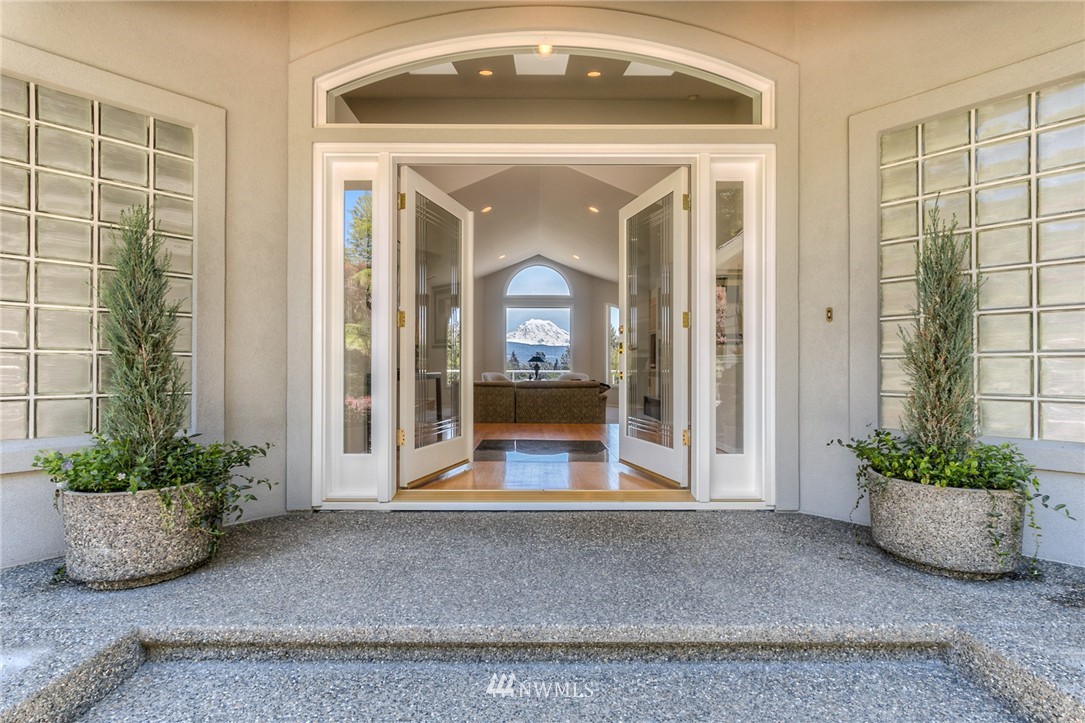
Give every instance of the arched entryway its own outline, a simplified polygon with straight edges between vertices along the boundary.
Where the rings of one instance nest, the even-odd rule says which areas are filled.
[[[361,469],[351,471],[331,460],[327,420],[340,414],[341,396],[334,393],[338,345],[329,343],[329,331],[342,321],[335,319],[335,259],[326,251],[339,245],[343,208],[335,206],[336,184],[370,184],[374,203],[372,348],[392,348],[401,308],[390,288],[392,278],[399,168],[413,164],[567,163],[594,164],[673,163],[690,169],[689,196],[675,201],[690,205],[688,266],[692,271],[689,295],[674,307],[674,318],[693,335],[688,366],[691,408],[673,431],[676,440],[689,442],[689,475],[695,501],[689,504],[771,507],[779,500],[773,474],[780,467],[775,441],[778,380],[775,351],[777,244],[778,177],[775,169],[780,140],[778,90],[794,81],[787,63],[774,59],[781,78],[771,79],[696,48],[588,32],[540,31],[494,31],[416,44],[406,50],[365,53],[366,60],[338,64],[338,69],[305,82],[310,111],[304,132],[313,139],[315,152],[306,165],[292,163],[309,181],[308,199],[315,199],[314,213],[298,209],[311,219],[313,286],[313,367],[308,445],[311,478],[309,505],[359,507],[394,502],[394,462],[397,437],[393,423],[395,402],[390,388],[382,401],[375,382],[372,400],[372,459]],[[435,126],[424,123],[327,123],[334,90],[380,74],[393,78],[403,68],[431,68],[454,59],[538,46],[540,35],[555,46],[642,57],[646,49],[669,66],[685,65],[701,74],[728,73],[745,88],[757,88],[759,123],[695,125],[604,124],[600,126],[552,124]],[[715,214],[724,184],[749,183],[746,238],[757,228],[750,259],[755,277],[745,279],[743,288],[750,301],[745,323],[758,324],[758,332],[747,335],[749,381],[745,403],[759,408],[750,418],[748,438],[761,442],[742,451],[749,463],[735,467],[715,442],[718,350],[713,333],[719,280],[715,268],[719,250]],[[373,359],[372,375],[392,381],[398,361]],[[309,57],[291,68],[296,80],[318,60]],[[326,61],[358,44],[356,39],[323,53]],[[300,110],[301,84],[294,83],[291,97]],[[484,14],[496,24],[517,13]],[[423,22],[406,33],[433,31],[433,25]],[[500,137],[502,143],[464,141]],[[571,15],[595,14],[583,9],[571,9]],[[729,143],[704,142],[723,135]],[[661,28],[657,20],[643,19],[646,25]],[[759,333],[756,351],[748,341]],[[294,488],[290,499],[302,497]]]

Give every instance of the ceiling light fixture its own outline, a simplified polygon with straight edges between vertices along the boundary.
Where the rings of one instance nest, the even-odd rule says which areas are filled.
[[[535,54],[542,59],[548,59],[554,54],[554,45],[544,42],[537,45],[535,49]]]
[[[593,213],[598,213],[600,212],[598,208],[594,206],[590,206],[589,205],[588,210]]]
[[[501,260],[506,258],[506,254],[502,254],[498,256],[498,259]]]
[[[593,70],[586,73],[587,77],[592,78],[597,78],[601,76],[602,72],[597,70]]]
[[[489,213],[492,209],[493,207],[489,205],[488,205],[480,209],[481,213]]]
[[[580,260],[581,257],[580,256],[576,254],[572,254],[572,257],[577,260]]]
[[[495,73],[491,70],[487,69],[483,69],[478,71],[479,76],[487,77],[491,76]]]

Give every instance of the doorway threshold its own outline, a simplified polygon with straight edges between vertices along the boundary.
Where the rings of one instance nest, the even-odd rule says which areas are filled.
[[[666,503],[695,504],[696,500],[688,489],[620,490],[573,490],[563,489],[541,490],[452,490],[402,489],[393,497],[392,503],[496,503],[500,504],[577,503]]]

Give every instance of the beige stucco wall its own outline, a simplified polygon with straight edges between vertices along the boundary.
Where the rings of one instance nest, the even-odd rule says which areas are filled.
[[[1080,41],[1085,34],[1085,5],[1074,3],[955,3],[800,4],[796,7],[801,91],[800,194],[800,460],[803,511],[840,518],[855,501],[852,458],[843,449],[826,447],[826,440],[847,435],[864,422],[849,419],[848,363],[853,345],[848,328],[849,251],[848,246],[848,118],[856,113],[923,92]],[[1079,540],[1069,558],[1085,565],[1085,544]],[[835,308],[835,322],[825,323],[825,307]],[[1085,484],[1074,497],[1084,498]],[[865,522],[865,511],[855,517]]]
[[[850,432],[848,371],[849,340],[848,123],[853,114],[1068,45],[1085,37],[1085,5],[1076,2],[1054,3],[671,3],[597,2],[590,6],[618,11],[612,27],[594,29],[623,34],[635,29],[641,16],[668,19],[732,37],[796,63],[799,67],[798,358],[798,436],[800,509],[815,514],[846,519],[854,501],[853,461],[841,450],[824,446],[827,439]],[[287,239],[287,64],[360,34],[414,19],[442,14],[445,27],[457,27],[456,11],[493,6],[483,3],[134,3],[3,3],[0,7],[0,32],[7,37],[227,109],[227,227],[226,358],[202,362],[226,365],[226,436],[248,442],[268,440],[279,445],[259,471],[281,481],[285,475],[287,250],[290,243],[308,244],[308,238]],[[1045,536],[1045,556],[1085,565],[1081,528],[1053,522]],[[562,24],[567,2],[542,7],[518,6],[524,28]],[[285,510],[282,485],[248,510],[252,518]],[[1073,500],[1085,497],[1081,476],[1048,476]],[[42,557],[60,551],[56,539],[24,554]],[[0,480],[4,490],[27,487],[25,477]],[[835,308],[834,323],[825,322],[824,309]],[[40,499],[22,509],[41,509]]]
[[[199,363],[225,365],[225,437],[249,443],[268,441],[277,446],[255,471],[281,483],[247,508],[246,519],[279,514],[285,510],[285,329],[286,109],[287,7],[271,3],[3,3],[0,7],[0,31],[3,37],[226,109],[227,136],[225,358],[200,358]],[[61,554],[58,516],[52,509],[52,487],[40,476],[21,474],[0,477],[0,566]],[[31,528],[19,521],[28,516],[41,516],[43,524]]]

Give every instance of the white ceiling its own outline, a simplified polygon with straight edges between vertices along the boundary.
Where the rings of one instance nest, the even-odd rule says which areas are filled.
[[[480,277],[538,255],[594,276],[616,282],[618,278],[618,213],[623,206],[673,171],[674,167],[652,166],[535,166],[477,165],[473,166],[415,166],[415,170],[475,213],[474,273]],[[588,211],[589,205],[598,208],[599,214]],[[493,206],[489,213],[480,213],[485,206]]]

